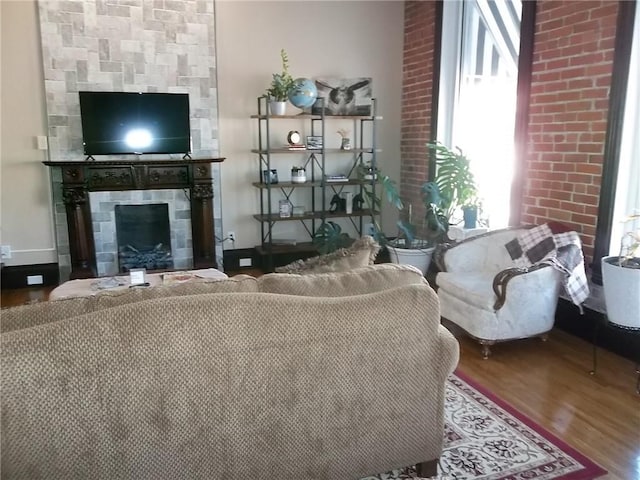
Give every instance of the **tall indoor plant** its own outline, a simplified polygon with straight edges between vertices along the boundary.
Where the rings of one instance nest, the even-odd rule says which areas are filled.
[[[282,65],[282,72],[277,74],[272,74],[272,81],[270,86],[266,91],[266,93],[269,98],[269,107],[272,115],[284,115],[286,110],[286,103],[288,99],[288,93],[294,84],[294,80],[289,72],[289,63],[288,56],[285,50],[281,49],[280,53]]]
[[[436,169],[434,179],[423,184],[421,188],[421,194],[425,212],[423,222],[420,226],[413,223],[411,205],[408,212],[407,218],[398,222],[399,236],[388,245],[392,260],[397,259],[398,262],[407,263],[403,259],[406,255],[410,256],[425,272],[429,265],[431,257],[436,245],[447,240],[447,234],[452,217],[457,209],[477,204],[478,192],[474,177],[470,167],[470,161],[459,148],[453,150],[438,142],[430,142],[427,146],[434,158]]]
[[[604,293],[608,320],[624,328],[635,329],[640,329],[640,214],[630,216],[624,220],[626,230],[622,237],[619,255],[603,257],[601,261]]]

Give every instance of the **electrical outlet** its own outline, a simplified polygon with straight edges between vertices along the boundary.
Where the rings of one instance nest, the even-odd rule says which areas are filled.
[[[231,242],[235,243],[236,239],[235,232],[233,231],[229,231],[227,237]]]
[[[251,267],[252,265],[252,259],[250,258],[240,258],[239,261],[239,266],[242,267]]]
[[[0,248],[0,257],[3,259],[11,259],[12,257],[11,246],[9,245],[2,245]]]
[[[39,150],[48,150],[48,140],[46,136],[36,136],[36,142],[38,151]]]
[[[31,275],[27,276],[27,285],[42,285],[43,283],[43,275]]]

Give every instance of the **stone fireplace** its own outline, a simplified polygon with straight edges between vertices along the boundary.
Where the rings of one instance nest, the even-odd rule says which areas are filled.
[[[207,0],[156,1],[140,0],[114,1],[94,0],[38,0],[48,127],[49,159],[53,165],[76,162],[75,171],[83,173],[85,168],[78,91],[85,91],[189,93],[192,152],[194,158],[218,158],[218,120],[216,74],[214,1]],[[88,276],[92,265],[101,273],[108,274],[105,260],[112,251],[96,251],[91,240],[91,253],[97,260],[89,260],[85,245],[71,240],[74,235],[90,235],[77,228],[88,228],[93,238],[95,224],[74,225],[78,215],[70,211],[69,205],[75,205],[85,219],[97,220],[93,213],[85,209],[85,205],[94,204],[93,194],[107,191],[94,184],[83,190],[73,190],[65,187],[69,182],[65,167],[51,169],[60,279],[67,279],[70,271]],[[215,237],[222,238],[220,197],[214,196],[207,214],[211,214],[211,223],[216,229]],[[220,191],[220,169],[218,163],[209,163],[208,167],[208,191]],[[136,172],[141,159],[134,155],[118,157],[105,156],[104,160],[129,162],[127,167]],[[176,234],[178,243],[185,242],[185,247],[171,247],[191,252],[200,248],[195,239],[192,250],[187,235]],[[163,157],[144,155],[145,159],[180,162],[180,156],[170,155]],[[222,245],[216,244],[217,265],[221,265]],[[188,260],[175,258],[175,268],[190,264]],[[179,185],[173,195],[177,199],[185,187],[190,194],[190,187]],[[116,196],[124,194],[125,189],[113,188],[109,191]],[[204,186],[199,186],[194,193],[201,196]],[[184,226],[177,230],[190,232],[190,226]],[[196,257],[192,262],[197,265],[199,261]],[[87,194],[85,199],[77,195]]]
[[[118,273],[118,251],[116,237],[115,206],[120,205],[166,203],[169,214],[171,253],[174,268],[217,268],[213,199],[212,165],[225,159],[219,158],[207,159],[115,161],[71,162],[43,162],[62,174],[60,182],[54,182],[54,198],[57,192],[62,199],[62,205],[55,208],[64,216],[67,236],[62,241],[68,242],[71,268],[70,278],[84,278]]]

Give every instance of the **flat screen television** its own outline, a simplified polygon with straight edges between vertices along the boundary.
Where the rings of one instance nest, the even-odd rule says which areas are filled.
[[[189,94],[165,93],[88,92],[82,90],[79,94],[84,151],[85,155],[134,154],[168,154],[177,153],[188,154],[190,150]]]

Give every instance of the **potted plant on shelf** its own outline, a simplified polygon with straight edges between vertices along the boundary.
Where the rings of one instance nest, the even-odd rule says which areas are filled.
[[[280,53],[282,65],[282,72],[278,74],[272,74],[272,79],[271,86],[265,91],[269,99],[269,110],[272,115],[284,115],[286,110],[286,103],[288,99],[288,93],[294,84],[294,80],[289,73],[288,57],[285,50],[282,48]]]
[[[640,214],[635,214],[626,218],[623,222],[627,228],[622,237],[619,255],[615,256],[606,256],[601,259],[604,294],[608,320],[622,327],[635,330],[640,328]]]

